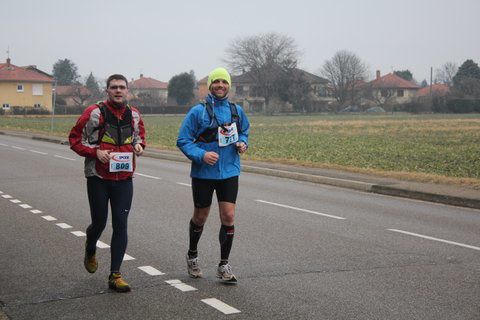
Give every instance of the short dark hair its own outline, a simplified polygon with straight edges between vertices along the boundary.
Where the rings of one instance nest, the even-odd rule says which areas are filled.
[[[124,76],[120,74],[114,74],[109,76],[106,82],[107,86],[107,90],[109,87],[109,85],[112,80],[124,80],[126,83],[128,89],[128,81],[125,76]]]

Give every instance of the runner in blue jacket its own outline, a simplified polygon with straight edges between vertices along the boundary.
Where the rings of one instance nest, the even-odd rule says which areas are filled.
[[[246,115],[241,107],[232,103],[228,99],[228,94],[231,84],[231,78],[228,72],[223,68],[217,68],[209,74],[207,85],[210,91],[204,103],[196,105],[189,110],[181,126],[177,140],[177,146],[192,162],[191,168],[192,188],[194,204],[194,210],[189,229],[190,241],[187,257],[187,269],[190,276],[194,278],[202,278],[202,273],[199,267],[197,247],[205,223],[208,217],[213,196],[213,191],[216,191],[220,217],[222,223],[219,234],[221,257],[217,272],[217,277],[228,283],[236,283],[237,281],[228,262],[234,235],[234,225],[235,205],[238,192],[238,178],[240,174],[240,155],[247,151],[248,145],[248,137],[250,124]]]

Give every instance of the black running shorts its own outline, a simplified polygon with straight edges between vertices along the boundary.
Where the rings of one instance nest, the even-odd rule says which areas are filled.
[[[237,198],[238,190],[238,175],[230,178],[222,180],[206,179],[192,178],[192,187],[193,199],[195,208],[205,208],[210,206],[212,202],[213,195],[213,191],[216,190],[217,200],[219,202],[224,202],[235,203]]]

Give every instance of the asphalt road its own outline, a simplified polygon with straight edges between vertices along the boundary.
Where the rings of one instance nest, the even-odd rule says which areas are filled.
[[[188,164],[149,158],[140,158],[134,184],[134,200],[129,219],[128,260],[124,261],[122,271],[134,290],[129,294],[119,294],[106,289],[110,255],[108,248],[98,248],[99,270],[93,276],[85,271],[82,263],[85,238],[82,234],[89,222],[89,215],[82,160],[66,146],[8,136],[0,136],[0,319],[326,319],[480,319],[480,211],[425,202],[379,195],[310,183],[246,173],[241,175],[236,222],[236,233],[230,261],[239,281],[237,286],[222,285],[215,279],[215,268],[219,258],[218,231],[220,224],[215,204],[198,247],[205,279],[189,279],[186,273],[185,258],[192,205]],[[102,243],[109,245],[112,228],[109,224],[101,239]]]

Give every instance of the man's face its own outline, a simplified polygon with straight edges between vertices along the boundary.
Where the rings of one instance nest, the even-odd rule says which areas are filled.
[[[215,97],[219,98],[223,98],[228,94],[230,86],[227,81],[219,79],[217,79],[211,83],[210,90],[210,91]]]
[[[126,96],[128,92],[127,83],[123,80],[118,80],[114,79],[110,81],[109,86],[106,90],[110,101],[120,104],[124,102],[126,98]]]

